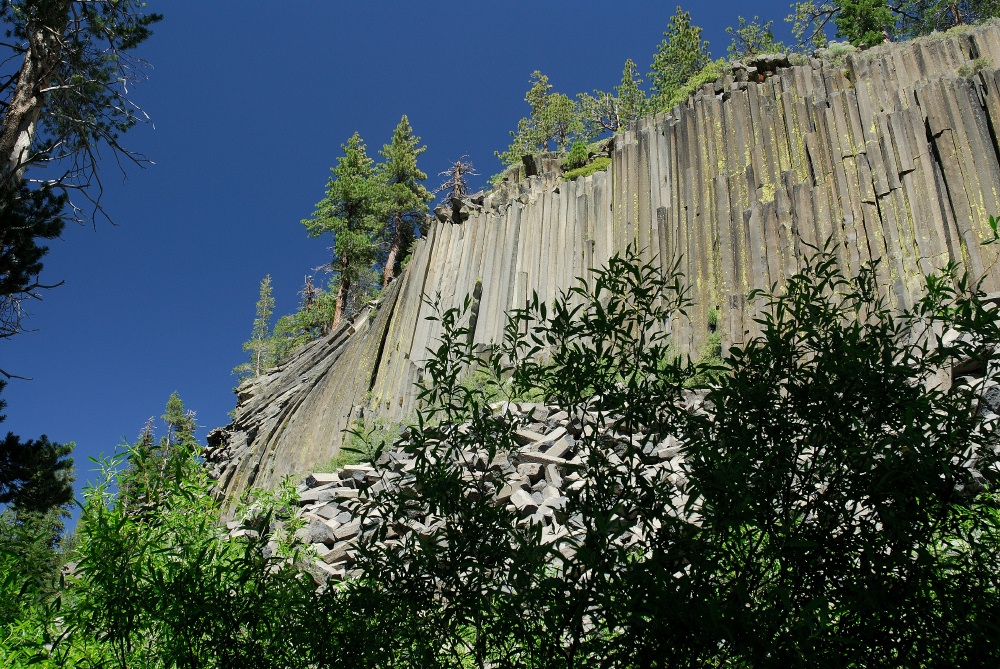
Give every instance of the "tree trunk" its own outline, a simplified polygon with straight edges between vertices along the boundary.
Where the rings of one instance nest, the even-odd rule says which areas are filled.
[[[0,186],[15,187],[22,177],[29,160],[38,120],[45,103],[44,89],[50,85],[61,54],[61,40],[65,25],[69,3],[59,3],[47,19],[29,27],[29,44],[24,56],[13,95],[0,126]]]
[[[948,5],[949,11],[952,17],[953,25],[957,26],[964,23],[964,18],[961,12],[961,8],[959,7],[959,3],[955,2],[949,2]]]
[[[330,329],[334,330],[338,327],[342,319],[350,287],[350,280],[348,274],[350,263],[349,257],[345,255],[341,257],[341,264],[340,283],[336,303],[333,323]]]
[[[383,288],[385,288],[395,275],[395,266],[398,257],[402,250],[403,240],[402,228],[404,222],[398,213],[395,217],[395,226],[386,261],[384,269],[383,280]]]

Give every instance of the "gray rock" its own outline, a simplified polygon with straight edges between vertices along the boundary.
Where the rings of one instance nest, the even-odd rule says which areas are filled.
[[[337,473],[317,473],[315,472],[306,477],[305,481],[307,486],[311,488],[317,487],[324,484],[336,483],[340,481],[340,475]]]
[[[558,466],[554,464],[549,464],[545,466],[545,478],[549,485],[557,489],[561,488],[563,484],[563,480]]]
[[[517,466],[518,473],[528,478],[529,481],[533,484],[535,483],[544,476],[544,466],[538,463],[526,462]]]
[[[335,498],[335,494],[333,488],[334,484],[328,484],[319,487],[308,489],[304,492],[300,494],[299,501],[302,504],[313,502],[324,502],[329,501]]]
[[[562,436],[557,440],[549,444],[543,449],[545,454],[557,458],[565,458],[572,453],[573,445],[568,436]],[[558,428],[564,432],[565,432],[565,428]]]
[[[522,515],[529,515],[534,513],[538,510],[538,505],[529,493],[522,489],[516,489],[510,497],[511,502]]]
[[[324,520],[328,520],[337,516],[340,512],[338,503],[328,503],[317,509],[313,513]]]
[[[980,391],[980,409],[981,414],[986,409],[993,413],[1000,413],[1000,382],[992,379],[986,379]]]
[[[361,529],[361,525],[360,521],[354,520],[347,523],[338,528],[333,532],[337,540],[343,541],[354,537],[358,535]]]
[[[514,431],[514,438],[516,442],[522,445],[526,445],[546,441],[546,435],[524,428]]]
[[[295,532],[297,537],[305,544],[332,544],[335,539],[333,531],[327,524],[319,520],[312,520]]]

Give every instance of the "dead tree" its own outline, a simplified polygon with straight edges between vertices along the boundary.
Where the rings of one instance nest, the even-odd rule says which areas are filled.
[[[446,170],[438,174],[448,178],[432,192],[436,193],[446,192],[445,198],[450,204],[452,208],[452,220],[458,220],[461,198],[468,196],[467,176],[478,176],[471,161],[467,160],[468,156],[464,155]]]

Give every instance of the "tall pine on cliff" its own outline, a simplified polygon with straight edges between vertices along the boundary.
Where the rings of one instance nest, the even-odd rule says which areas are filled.
[[[578,112],[585,129],[584,134],[589,137],[597,137],[607,132],[617,132],[625,128],[630,123],[646,113],[648,106],[646,95],[640,86],[643,82],[636,65],[631,59],[627,59],[624,66],[621,84],[615,87],[613,93],[597,90],[593,90],[593,95],[586,93],[578,93]]]
[[[268,275],[261,281],[258,301],[256,305],[256,312],[250,339],[243,346],[243,351],[250,354],[249,360],[237,366],[233,371],[242,380],[246,378],[258,378],[271,366],[276,362],[274,358],[274,343],[270,333],[270,322],[274,307],[270,275]]]
[[[708,48],[708,42],[701,39],[702,28],[692,25],[690,13],[684,11],[678,5],[675,15],[670,18],[668,27],[654,57],[649,77],[655,104],[659,106],[665,106],[680,88],[694,75],[710,63],[711,58]]]
[[[373,160],[367,156],[365,144],[356,131],[342,147],[344,155],[338,159],[338,165],[331,169],[332,175],[327,185],[325,198],[318,203],[312,218],[302,220],[311,237],[330,232],[334,234],[334,257],[331,264],[338,277],[337,302],[332,327],[338,326],[347,308],[352,285],[377,259],[377,237],[381,231],[387,196],[385,184],[376,173]]]
[[[386,161],[379,165],[378,171],[385,181],[387,200],[385,236],[390,240],[383,273],[383,287],[389,283],[398,271],[400,262],[406,257],[413,240],[414,227],[428,212],[428,203],[433,197],[422,183],[428,176],[417,167],[417,157],[426,150],[426,146],[419,146],[420,138],[414,135],[407,116],[403,115],[393,134],[392,142],[385,145],[380,153]]]

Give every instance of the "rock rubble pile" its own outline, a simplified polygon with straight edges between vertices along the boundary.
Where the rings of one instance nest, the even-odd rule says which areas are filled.
[[[536,403],[501,403],[493,405],[494,415],[510,422],[517,448],[509,453],[499,452],[491,458],[485,449],[465,449],[454,452],[454,461],[470,479],[479,474],[494,504],[505,505],[521,524],[538,524],[545,544],[584,530],[583,519],[566,514],[567,495],[586,486],[588,448],[600,447],[609,466],[633,467],[635,475],[671,482],[676,493],[675,508],[684,507],[681,443],[671,435],[657,442],[642,435],[616,432],[616,417],[594,410],[581,412],[575,417],[557,407]],[[398,491],[402,487],[413,486],[416,461],[406,432],[373,463],[349,465],[333,473],[311,473],[299,488],[300,513],[305,525],[297,531],[299,540],[313,548],[324,579],[340,580],[352,572],[360,540],[368,537],[385,522],[379,501],[382,493]],[[406,532],[430,535],[445,522],[427,512],[389,526],[383,543],[390,548]],[[706,411],[704,391],[686,391],[682,402],[689,411]],[[639,467],[626,454],[641,452]],[[453,428],[458,431],[468,429],[467,423]],[[246,531],[232,523],[233,532]],[[625,532],[623,541],[628,542],[631,535]]]

